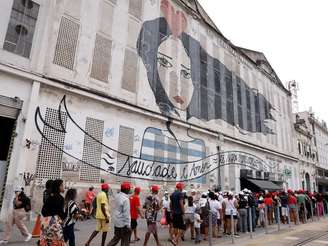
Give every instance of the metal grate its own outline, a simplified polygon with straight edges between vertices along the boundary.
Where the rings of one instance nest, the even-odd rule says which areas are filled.
[[[118,150],[126,155],[125,155],[118,154],[117,159],[117,166],[116,170],[120,170],[123,166],[127,159],[127,155],[133,155],[134,132],[134,129],[132,128],[127,127],[123,126],[120,126],[119,133],[119,137]],[[127,173],[125,172],[127,168],[126,166],[125,169],[120,173]]]
[[[63,151],[59,150],[64,148],[65,133],[56,131],[53,129],[45,125],[43,131],[44,136],[48,139],[54,144],[60,148],[58,149],[55,147],[44,138],[42,138],[38,156],[37,164],[36,173],[37,178],[46,179],[55,179],[61,177],[62,163]],[[61,127],[60,122],[58,116],[58,110],[49,108],[46,108],[45,122],[55,128],[60,129]],[[62,121],[65,127],[66,125],[67,117],[65,112],[62,112]]]
[[[128,49],[125,49],[124,65],[124,69],[122,81],[122,88],[127,90],[131,92],[136,92],[136,88],[137,70],[138,60],[136,52]]]
[[[108,39],[101,36],[97,34],[96,39],[93,58],[92,66],[91,70],[91,74],[90,76],[95,79],[106,82],[108,81],[109,69],[110,69],[111,53],[112,42]]]
[[[87,135],[85,134],[82,160],[95,166],[100,168],[101,161],[102,149],[102,145]],[[86,121],[85,131],[99,141],[102,142],[103,137],[104,121],[88,117]],[[98,182],[100,181],[100,169],[90,166],[86,164],[82,163],[80,178],[81,181]]]
[[[56,45],[54,59],[53,63],[58,65],[72,70],[74,66],[74,63],[77,46],[79,31],[79,24],[76,23],[62,16]]]

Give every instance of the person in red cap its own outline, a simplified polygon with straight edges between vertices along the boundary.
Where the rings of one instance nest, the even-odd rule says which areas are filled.
[[[121,246],[129,246],[130,242],[131,232],[131,221],[130,208],[129,195],[131,188],[131,186],[129,182],[123,182],[121,185],[121,190],[115,197],[115,203],[113,212],[114,232],[114,236],[111,241],[106,245],[109,246],[114,246],[118,244],[121,240]]]
[[[131,229],[134,235],[134,241],[139,241],[140,239],[137,235],[137,227],[138,225],[137,220],[140,214],[141,218],[143,218],[140,207],[140,200],[139,195],[141,190],[140,187],[136,187],[134,190],[134,196],[133,194],[130,198],[130,205],[131,223]]]
[[[181,240],[181,236],[185,228],[183,216],[184,216],[184,195],[182,191],[184,187],[183,183],[177,183],[176,186],[176,191],[172,194],[170,198],[171,202],[170,207],[171,205],[171,211],[173,223],[173,239],[171,240],[172,244],[179,246]]]
[[[297,222],[297,199],[294,195],[292,191],[290,192],[288,192],[288,204],[290,216],[290,220],[295,223],[296,226]]]
[[[156,185],[152,185],[151,188],[151,195],[147,196],[143,207],[145,210],[145,215],[147,222],[147,231],[145,235],[145,240],[143,245],[146,246],[152,233],[154,237],[157,245],[157,246],[161,246],[161,245],[159,241],[157,230],[157,226],[156,224],[158,211],[160,210],[160,203],[159,199],[157,195],[159,191],[159,187]]]
[[[101,191],[97,194],[96,201],[96,215],[97,225],[96,229],[91,235],[85,246],[89,246],[92,240],[96,237],[99,232],[102,232],[102,241],[101,246],[104,246],[109,228],[110,215],[109,208],[108,193],[109,189],[109,185],[105,183],[101,185]]]

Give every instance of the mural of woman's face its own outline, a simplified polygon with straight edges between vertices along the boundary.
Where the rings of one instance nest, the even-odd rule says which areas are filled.
[[[175,39],[171,37],[161,43],[158,49],[157,58],[157,65],[159,77],[162,85],[171,103],[178,109],[182,110],[186,110],[191,100],[193,93],[194,88],[191,77],[191,62],[189,56],[188,56],[180,39]]]

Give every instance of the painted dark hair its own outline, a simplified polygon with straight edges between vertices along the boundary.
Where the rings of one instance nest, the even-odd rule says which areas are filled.
[[[187,109],[187,120],[192,117],[208,121],[212,119],[223,119],[232,125],[236,124],[234,105],[233,98],[233,76],[231,71],[221,62],[217,59],[210,56],[197,40],[183,32],[179,37],[191,62],[191,77],[194,87],[193,95]],[[176,111],[164,89],[160,80],[157,65],[157,55],[159,47],[172,33],[166,20],[163,16],[149,21],[144,22],[138,38],[137,45],[138,54],[141,58],[145,66],[149,83],[155,97],[156,103],[163,114],[169,116]],[[243,117],[250,121],[250,124],[241,124],[240,128],[253,132],[257,132],[272,133],[272,130],[267,127],[264,123],[265,119],[275,120],[270,112],[273,108],[264,96],[256,91],[252,90],[241,78],[234,76],[243,90],[247,91],[248,98],[254,97],[255,111],[255,126],[254,119],[247,118],[246,112]],[[222,76],[224,79],[223,83],[231,90],[231,109],[228,104],[226,111],[229,115],[222,114],[222,102],[226,96],[221,92]],[[216,92],[221,93],[220,98],[216,99]],[[248,108],[249,111],[252,106],[243,106]]]
[[[63,183],[63,180],[59,179],[57,179],[53,181],[51,188],[52,192],[50,193],[55,194],[60,194],[60,187]]]

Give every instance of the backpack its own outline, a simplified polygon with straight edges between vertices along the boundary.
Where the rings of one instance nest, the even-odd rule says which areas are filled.
[[[25,195],[26,194],[22,192],[20,195],[21,196],[21,200],[23,204],[24,210],[27,212],[31,211],[31,202],[30,198]]]
[[[209,216],[210,206],[209,202],[207,199],[205,206],[204,206],[200,208],[201,212],[202,219],[203,218],[205,218]]]

